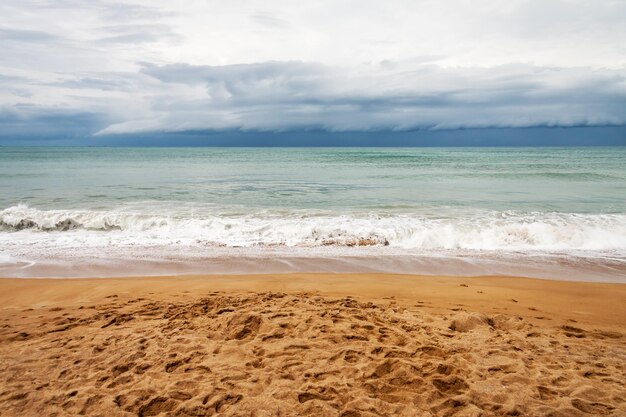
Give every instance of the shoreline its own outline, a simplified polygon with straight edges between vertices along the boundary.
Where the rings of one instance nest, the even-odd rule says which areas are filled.
[[[291,253],[273,249],[264,249],[251,252],[247,249],[223,249],[211,255],[196,253],[191,248],[188,252],[162,253],[158,250],[154,253],[145,253],[139,258],[124,258],[121,252],[112,257],[89,257],[79,256],[44,259],[0,259],[0,277],[15,278],[132,278],[165,276],[236,275],[335,274],[375,274],[433,276],[456,276],[463,277],[486,276],[516,277],[574,282],[626,283],[626,264],[622,258],[601,258],[543,254],[509,256],[488,254],[446,254],[426,253],[418,255],[390,252],[385,248],[358,247],[337,254],[327,248],[321,253],[313,249],[308,253],[302,252],[302,248]]]
[[[493,312],[500,310],[532,317],[536,307],[530,304],[551,304],[554,313],[565,314],[570,305],[580,306],[585,305],[592,312],[572,310],[569,314],[583,320],[596,315],[604,320],[613,317],[610,321],[616,325],[626,323],[626,304],[619,302],[626,299],[626,285],[622,283],[568,281],[529,277],[493,276],[452,276],[374,273],[288,273],[284,274],[205,274],[113,277],[49,278],[0,278],[0,303],[6,309],[11,307],[15,308],[33,303],[45,294],[50,305],[38,303],[42,308],[61,304],[99,301],[104,294],[111,295],[111,291],[121,294],[137,294],[168,297],[186,291],[225,291],[231,293],[278,291],[289,293],[307,292],[318,295],[340,297],[346,296],[380,301],[392,298],[397,302],[409,304],[418,299],[427,299],[433,303],[455,304],[464,303],[466,307],[483,309]],[[616,308],[607,314],[607,306],[612,304]]]

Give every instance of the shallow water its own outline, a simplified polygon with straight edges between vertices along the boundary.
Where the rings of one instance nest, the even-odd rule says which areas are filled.
[[[121,262],[145,262],[145,272],[227,272],[259,268],[266,272],[316,270],[488,274],[573,277],[592,280],[623,280],[626,272],[626,148],[0,148],[0,274],[16,276],[50,275],[107,274]]]

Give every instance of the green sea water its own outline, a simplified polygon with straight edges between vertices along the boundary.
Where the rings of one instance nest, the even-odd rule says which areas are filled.
[[[325,209],[342,211],[363,210],[436,210],[449,207],[494,210],[549,211],[587,213],[622,213],[626,207],[626,147],[616,148],[192,148],[0,148],[0,207],[5,208],[21,203],[42,209],[102,209],[115,208],[122,204],[144,201],[206,204],[224,209],[250,210],[267,209]]]
[[[59,259],[71,252],[75,259],[89,260],[98,257],[146,257],[148,252],[180,260],[192,252],[196,258],[220,258],[225,247],[239,252],[232,256],[256,254],[272,257],[315,252],[327,256],[379,256],[462,257],[469,259],[549,256],[572,262],[608,262],[619,275],[626,256],[626,147],[595,148],[22,148],[0,148],[0,265],[36,265],[43,259]]]

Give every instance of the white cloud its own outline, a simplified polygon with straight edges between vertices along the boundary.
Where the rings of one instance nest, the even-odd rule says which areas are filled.
[[[542,0],[449,0],[392,1],[352,0],[311,2],[234,0],[227,2],[188,1],[181,3],[140,0],[113,1],[39,0],[5,0],[0,5],[0,108],[5,113],[26,119],[46,114],[95,114],[92,131],[119,133],[154,130],[224,129],[277,130],[294,128],[348,130],[554,125],[626,124],[626,1]]]

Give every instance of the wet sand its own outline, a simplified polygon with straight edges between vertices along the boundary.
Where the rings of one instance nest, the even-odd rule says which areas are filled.
[[[372,274],[292,274],[284,275],[215,276],[85,279],[1,279],[0,289],[0,416],[153,416],[430,416],[551,415],[555,416],[626,415],[626,285],[554,281],[503,277],[430,277]]]

